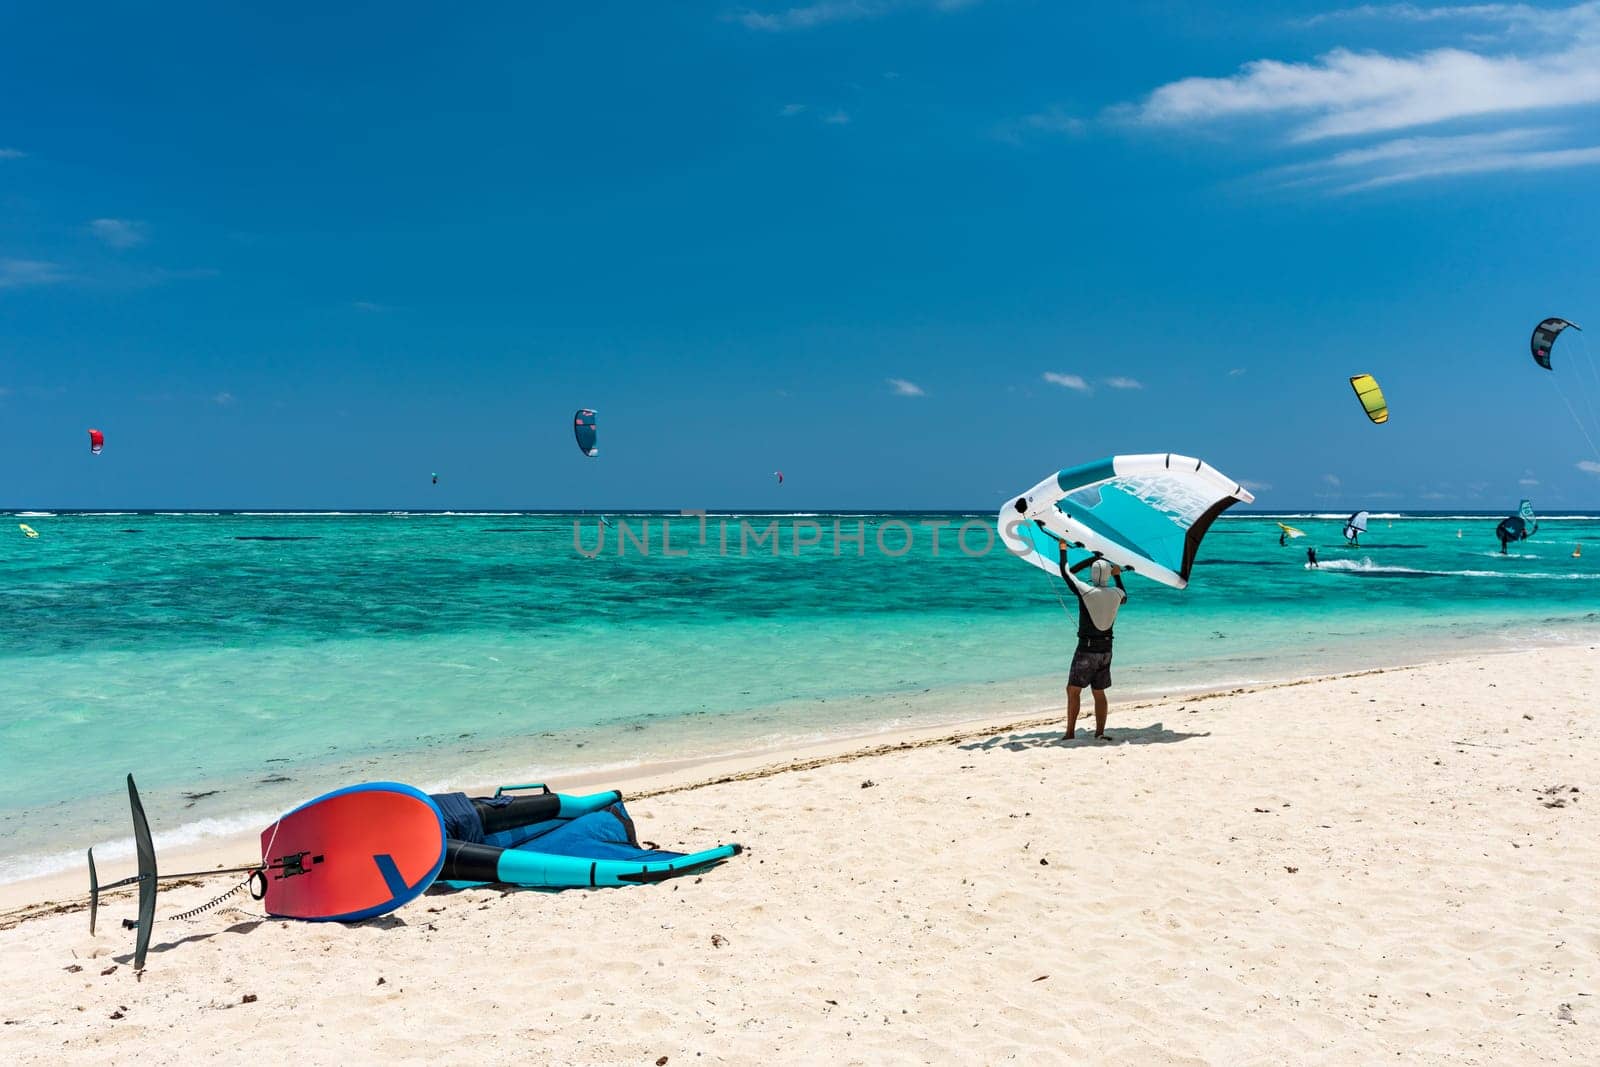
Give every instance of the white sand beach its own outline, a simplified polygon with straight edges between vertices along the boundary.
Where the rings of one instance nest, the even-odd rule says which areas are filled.
[[[1475,658],[1113,709],[1110,743],[1062,742],[1057,720],[997,706],[993,724],[748,766],[702,767],[623,784],[642,837],[686,850],[735,839],[748,851],[715,870],[649,887],[566,892],[434,891],[389,916],[348,927],[267,920],[242,896],[192,924],[161,920],[225,888],[219,880],[164,889],[145,972],[131,972],[131,896],[106,902],[95,938],[80,907],[23,907],[15,886],[0,922],[0,1045],[9,1063],[281,1061],[300,1063],[924,1063],[1593,1063],[1600,1011],[1600,659],[1587,647]]]

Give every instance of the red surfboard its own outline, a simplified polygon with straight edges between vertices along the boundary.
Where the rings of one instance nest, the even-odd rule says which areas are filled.
[[[262,831],[261,844],[266,883],[264,906],[269,915],[315,921],[357,921],[394,910],[424,892],[442,869],[445,852],[445,834],[442,816],[430,797],[410,786],[387,781],[351,786],[308,801]]]

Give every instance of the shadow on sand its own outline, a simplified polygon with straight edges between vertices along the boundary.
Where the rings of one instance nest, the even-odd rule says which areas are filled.
[[[252,919],[235,923],[222,930],[215,930],[197,933],[167,941],[151,943],[148,950],[150,955],[158,955],[191,944],[207,941],[222,934],[247,934],[269,919]],[[120,964],[131,965],[135,956],[131,951],[123,954],[112,954],[110,958]]]
[[[1043,747],[1069,748],[1096,745],[1129,744],[1160,744],[1181,742],[1194,738],[1210,736],[1209,732],[1189,732],[1169,730],[1160,722],[1137,728],[1107,728],[1105,740],[1095,741],[1092,735],[1092,713],[1086,721],[1080,719],[1076,738],[1070,741],[1064,739],[1064,729],[1023,734],[997,735],[983,740],[961,745],[961,749],[969,751],[988,751],[999,749],[1018,751]]]

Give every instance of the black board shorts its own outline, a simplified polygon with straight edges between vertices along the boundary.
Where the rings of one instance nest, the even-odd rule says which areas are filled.
[[[1096,652],[1080,647],[1076,651],[1072,660],[1068,683],[1069,687],[1103,690],[1111,687],[1112,681],[1110,669],[1112,658],[1112,651]]]

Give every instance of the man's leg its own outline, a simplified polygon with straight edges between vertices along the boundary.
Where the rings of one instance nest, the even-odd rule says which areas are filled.
[[[1101,739],[1104,735],[1108,712],[1108,699],[1105,689],[1092,689],[1096,727],[1094,736]]]
[[[1065,738],[1069,740],[1075,738],[1075,729],[1080,710],[1081,687],[1068,685],[1067,690],[1067,706],[1068,720]]]

